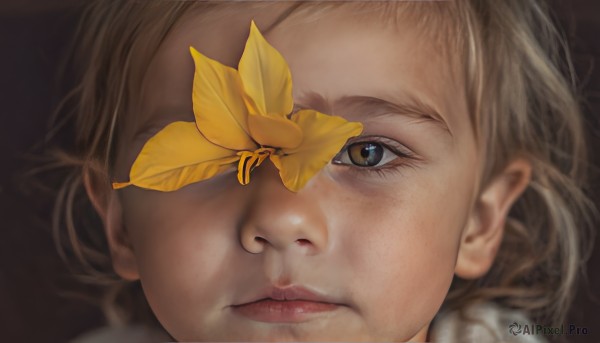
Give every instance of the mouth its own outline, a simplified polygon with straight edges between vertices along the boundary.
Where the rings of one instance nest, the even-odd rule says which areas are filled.
[[[296,323],[309,320],[315,316],[334,311],[346,305],[336,302],[334,299],[312,292],[305,288],[297,286],[282,288],[270,287],[255,300],[231,306],[235,313],[256,321],[271,323]]]

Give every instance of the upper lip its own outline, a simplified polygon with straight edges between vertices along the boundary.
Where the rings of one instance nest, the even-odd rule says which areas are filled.
[[[307,301],[327,303],[342,305],[337,300],[333,298],[308,289],[302,286],[295,285],[282,288],[273,286],[268,286],[256,296],[245,302],[233,306],[240,306],[264,300],[293,301],[293,300],[300,301]]]

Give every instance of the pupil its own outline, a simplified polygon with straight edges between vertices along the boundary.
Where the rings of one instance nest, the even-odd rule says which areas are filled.
[[[350,146],[349,151],[350,159],[355,165],[368,167],[377,165],[382,159],[383,155],[383,148],[380,144],[372,143],[357,143]]]

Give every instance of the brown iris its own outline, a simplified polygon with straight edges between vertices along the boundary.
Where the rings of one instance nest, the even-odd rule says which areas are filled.
[[[365,167],[371,167],[376,165],[381,162],[384,153],[384,149],[381,144],[374,143],[370,142],[360,142],[352,144],[348,148],[348,152],[350,159],[352,163],[358,166]]]

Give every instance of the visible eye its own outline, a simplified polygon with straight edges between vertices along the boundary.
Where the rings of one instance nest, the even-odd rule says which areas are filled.
[[[395,160],[400,157],[405,157],[406,154],[391,150],[397,150],[385,144],[375,141],[361,141],[346,145],[339,154],[333,158],[332,163],[337,164],[353,165],[359,167],[372,167],[376,168],[384,166],[390,162]]]

